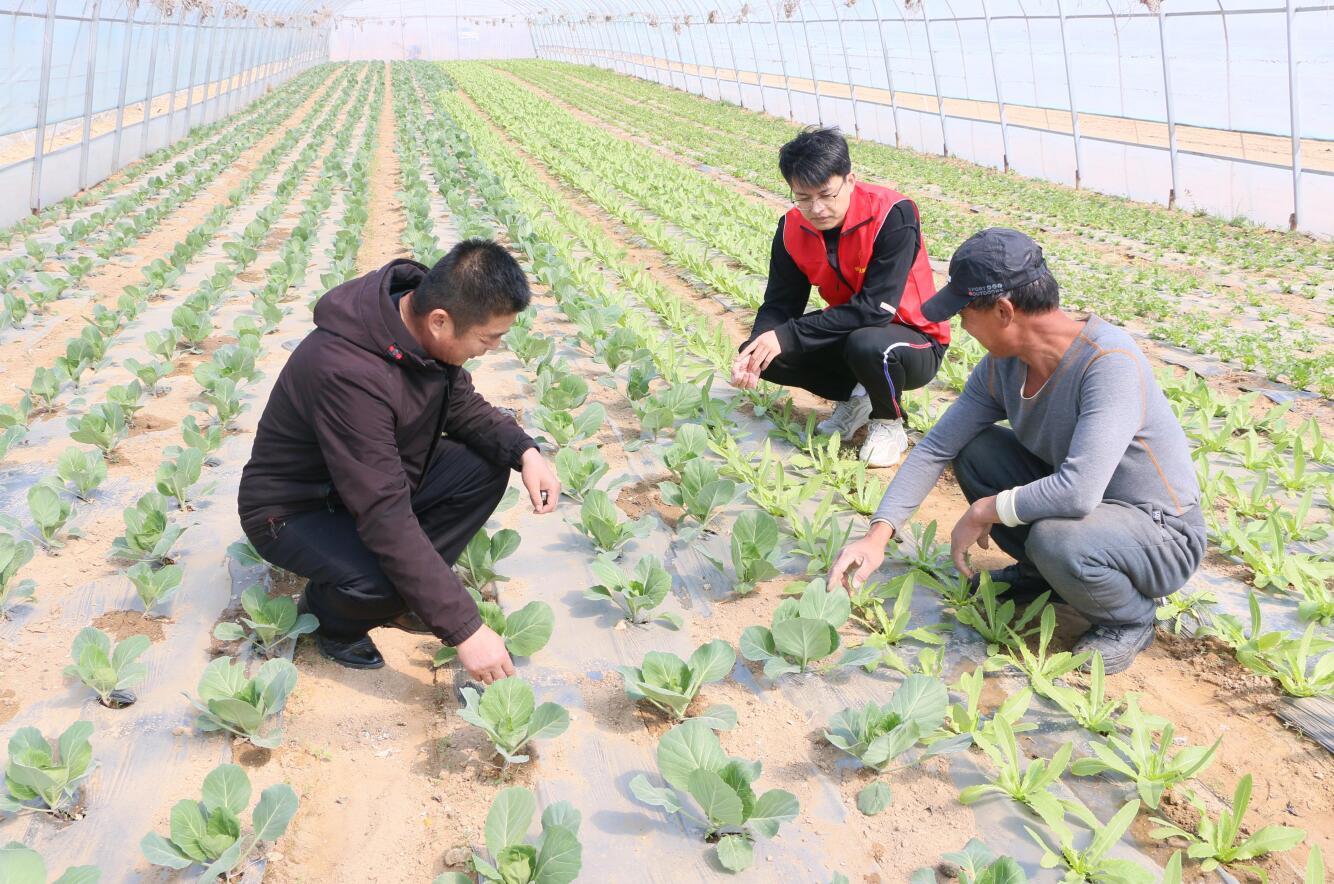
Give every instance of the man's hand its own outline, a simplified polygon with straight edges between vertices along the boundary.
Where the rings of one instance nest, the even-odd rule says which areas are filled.
[[[849,592],[853,591],[867,579],[884,561],[886,544],[893,537],[893,528],[887,522],[876,522],[864,537],[844,547],[837,557],[829,575],[828,584],[830,588],[841,585]]]
[[[501,637],[484,623],[480,628],[456,647],[459,661],[471,678],[486,685],[503,678],[514,675],[515,671],[511,658]]]
[[[775,331],[771,330],[758,336],[743,348],[733,365],[734,384],[738,380],[744,383],[749,375],[754,375],[757,382],[759,376],[781,353],[781,346]]]
[[[982,549],[990,549],[989,531],[992,525],[999,521],[996,511],[995,497],[991,496],[977,500],[955,524],[951,534],[951,557],[956,568],[964,577],[971,578],[974,573],[968,559],[968,552],[975,542]]]
[[[524,452],[521,462],[521,480],[530,497],[534,513],[541,514],[550,513],[556,509],[561,490],[559,479],[539,451],[535,448],[530,448]]]

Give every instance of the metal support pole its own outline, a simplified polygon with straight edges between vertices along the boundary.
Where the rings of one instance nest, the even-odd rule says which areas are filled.
[[[671,54],[667,46],[664,27],[670,28],[674,28],[674,23],[669,20],[666,24],[660,19],[656,28],[662,48],[662,55],[664,63],[666,67],[665,73],[667,78],[667,86],[675,88],[674,76],[671,65]]]
[[[228,98],[226,112],[230,116],[235,110],[242,87],[245,71],[245,64],[249,46],[248,28],[240,20],[232,24],[235,34],[233,42],[233,58],[232,62],[233,74],[229,81]]]
[[[781,35],[778,26],[778,6],[773,6],[773,20],[776,43],[776,52],[779,59],[787,102],[787,114],[790,120],[795,120],[792,92],[784,54],[782,50]]]
[[[801,0],[797,0],[796,7],[801,16],[801,25],[808,58],[809,70],[814,92],[817,112],[817,119],[820,125],[824,125],[823,120],[818,76],[815,68],[807,22],[804,12],[804,7]]]
[[[681,68],[682,80],[682,91],[689,91],[689,82],[685,70],[684,54],[681,47],[680,37],[678,27],[685,27],[674,19],[671,23],[671,28],[676,46],[676,59]],[[670,70],[670,55],[669,57],[669,72]]]
[[[100,0],[93,0],[90,35],[84,92],[83,120],[79,170],[79,187],[81,191],[87,188],[93,99],[96,76],[96,67],[98,36],[100,21]]]
[[[874,6],[876,18],[876,25],[887,81],[887,88],[890,95],[890,99],[894,129],[895,146],[899,147],[901,143],[901,132],[896,94],[893,81],[892,66],[884,35],[883,25],[878,8],[878,0],[874,0]]]
[[[146,156],[148,152],[147,148],[152,109],[152,101],[155,89],[156,64],[161,25],[163,17],[161,9],[157,7],[157,15],[154,24],[150,54],[141,131],[140,158]]]
[[[756,76],[762,113],[767,113],[767,107],[763,77],[763,72],[761,67],[754,35],[754,28],[742,22],[741,26],[746,30],[751,47],[753,67]],[[737,71],[739,98],[741,91],[739,76],[740,71]]]
[[[221,27],[221,6],[218,6],[215,12],[210,30],[210,34],[207,51],[203,86],[204,90],[200,105],[200,124],[207,123],[207,110],[210,92],[213,88],[215,77],[215,59],[219,53],[215,51],[219,48],[217,44],[217,34]]]
[[[683,22],[683,26],[686,30],[687,38],[691,46],[692,52],[692,64],[696,69],[695,73],[697,80],[700,95],[704,97],[705,93],[702,75],[700,71],[700,62],[701,56],[696,45],[693,34],[693,25]],[[685,13],[686,17],[689,17],[689,13]]]
[[[192,52],[189,78],[186,89],[186,101],[184,111],[184,133],[189,133],[191,122],[191,112],[193,104],[193,95],[198,73],[197,69],[200,52],[200,44],[202,35],[203,15],[202,10],[197,13],[195,30],[192,35]],[[184,16],[181,21],[184,23]]]
[[[928,0],[922,0],[921,5],[923,13],[924,27],[930,64],[938,110],[942,141],[942,152],[945,157],[949,155],[945,115],[937,68],[935,62],[930,30],[930,19],[928,9]]]
[[[56,3],[48,3],[44,27],[44,37],[36,122],[34,158],[30,189],[30,208],[35,212],[40,209],[40,190],[45,149],[49,94],[51,61],[54,37],[55,11]]]
[[[1168,129],[1171,182],[1171,188],[1169,192],[1168,207],[1174,208],[1179,187],[1178,178],[1178,158],[1173,96],[1170,74],[1170,67],[1165,34],[1165,17],[1161,2],[1157,10],[1160,42],[1160,54],[1164,85],[1165,106]]]
[[[1068,48],[1066,29],[1066,21],[1061,0],[1055,0],[1059,19],[1063,57],[1066,71],[1068,97],[1070,109],[1075,156],[1075,188],[1079,189],[1081,185],[1083,163],[1082,162],[1082,150],[1076,99]]]
[[[1005,106],[992,35],[991,20],[986,0],[981,0],[981,5],[984,17],[988,44],[988,48],[997,100],[1002,141],[1003,155],[1003,170],[1008,172],[1009,168],[1008,157],[1009,152],[1008,131]],[[1160,2],[1159,7],[1160,23],[1162,12]]]
[[[854,135],[860,139],[860,128],[854,79],[851,72],[847,49],[847,42],[843,30],[843,20],[839,8],[842,0],[832,0],[832,6],[835,13],[845,69],[845,75],[849,86],[854,126]]]
[[[126,5],[126,27],[123,42],[115,126],[111,167],[112,172],[119,170],[122,143],[125,105],[127,94],[130,59],[133,40],[135,7]]]
[[[1286,0],[1286,54],[1287,58],[1292,154],[1293,208],[1289,224],[1290,230],[1296,231],[1301,215],[1301,180],[1302,176],[1301,135],[1297,63],[1294,51],[1295,0]]]
[[[718,67],[709,30],[708,14],[705,11],[701,20],[701,25],[702,33],[708,52],[709,59],[713,74],[718,101],[723,101],[721,89],[721,81]]]
[[[182,12],[181,21],[176,24],[176,29],[174,43],[170,99],[169,106],[166,143],[170,143],[175,137],[174,121],[176,110],[176,94],[179,89],[179,79],[183,47],[182,26],[184,19],[184,13]]]

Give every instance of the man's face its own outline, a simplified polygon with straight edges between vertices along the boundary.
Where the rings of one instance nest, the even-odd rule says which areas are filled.
[[[501,346],[501,337],[511,328],[517,314],[498,314],[481,323],[459,330],[448,312],[438,308],[427,317],[427,340],[422,343],[431,357],[446,364],[461,365],[471,358],[477,357]]]
[[[973,337],[993,356],[1006,357],[1017,355],[1012,341],[1014,328],[1013,319],[1013,310],[1008,300],[1002,299],[987,307],[965,307],[959,314],[961,324],[965,331]]]
[[[853,172],[845,176],[833,176],[817,187],[811,187],[798,183],[789,182],[792,190],[793,202],[809,223],[818,230],[822,231],[835,229],[842,224],[847,213],[856,180]]]

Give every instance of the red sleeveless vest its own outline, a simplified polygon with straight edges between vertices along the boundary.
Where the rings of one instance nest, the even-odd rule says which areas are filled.
[[[828,306],[835,306],[848,302],[862,288],[875,241],[891,209],[900,201],[907,201],[920,224],[920,215],[915,204],[905,196],[891,189],[858,181],[855,185],[843,224],[838,246],[839,272],[829,263],[822,234],[812,226],[795,206],[787,212],[784,227],[784,246],[798,267],[817,289]],[[925,244],[919,230],[917,254],[909,273],[894,321],[917,330],[946,346],[950,341],[950,324],[929,322],[921,313],[921,303],[936,293]]]

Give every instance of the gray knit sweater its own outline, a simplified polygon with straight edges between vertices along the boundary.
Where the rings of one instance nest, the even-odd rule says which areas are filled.
[[[1198,505],[1200,493],[1185,434],[1154,377],[1148,361],[1128,333],[1092,315],[1083,330],[1064,355],[1043,387],[1031,399],[1021,396],[1027,369],[1020,359],[985,356],[973,370],[961,395],[902,463],[873,518],[900,528],[930,492],[945,466],[985,427],[1006,419],[1025,448],[1055,469],[1053,474],[1017,488],[1014,499],[1016,516],[1025,524],[1046,518],[1083,518],[1105,499],[1152,506],[1177,516]]]

